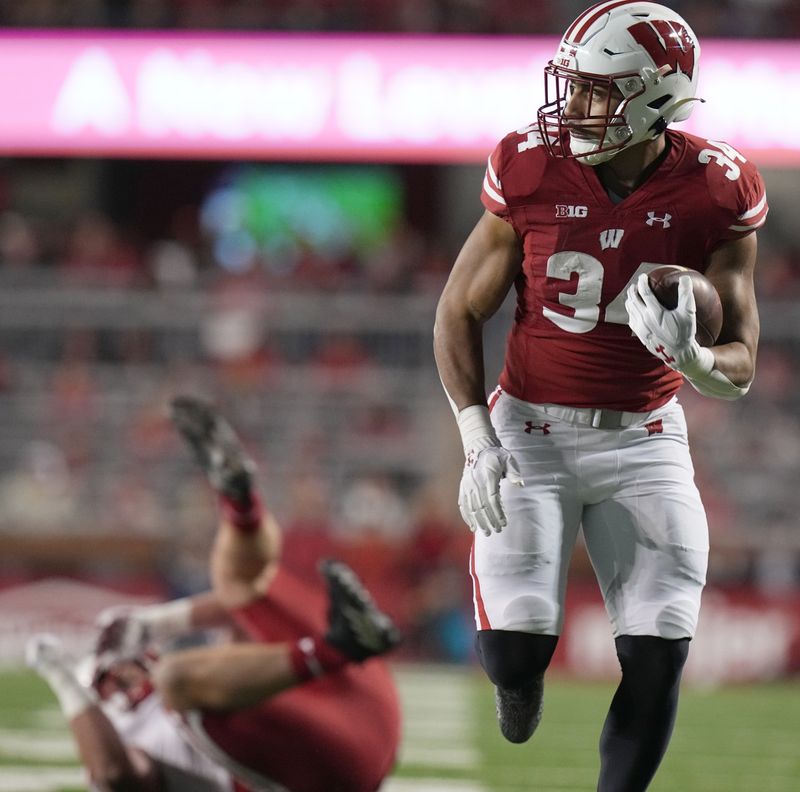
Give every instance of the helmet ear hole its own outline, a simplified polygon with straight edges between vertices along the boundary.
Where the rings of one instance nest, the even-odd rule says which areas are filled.
[[[659,109],[667,102],[672,98],[672,94],[665,94],[647,103],[647,107],[655,110]]]

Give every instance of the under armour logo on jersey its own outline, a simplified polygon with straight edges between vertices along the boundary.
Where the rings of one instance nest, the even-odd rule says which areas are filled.
[[[560,204],[555,205],[556,217],[573,217],[584,218],[588,216],[588,207],[581,205],[565,205]]]
[[[648,211],[648,218],[645,223],[649,226],[653,226],[657,223],[661,223],[663,228],[669,228],[671,224],[669,222],[672,218],[672,214],[665,213],[663,217],[658,217],[654,211]]]
[[[549,427],[550,429],[550,423],[535,424],[531,421],[525,421],[525,427],[524,432],[530,434],[534,431],[541,431],[545,435],[550,434]]]
[[[609,248],[618,248],[624,233],[624,229],[606,229],[601,233],[599,238],[602,250],[605,250]]]

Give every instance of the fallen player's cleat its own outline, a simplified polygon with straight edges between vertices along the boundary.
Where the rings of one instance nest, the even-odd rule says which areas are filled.
[[[361,661],[374,656],[384,654],[399,644],[402,636],[390,618],[377,607],[368,592],[353,571],[343,562],[328,560],[320,563],[320,570],[327,583],[329,602],[328,617],[329,629],[325,639],[352,660]]]
[[[211,486],[221,494],[235,501],[247,501],[252,490],[252,477],[256,466],[245,452],[241,442],[231,426],[211,404],[193,397],[183,396],[174,399],[170,406],[170,416],[173,424],[192,450],[196,460],[207,476]]]
[[[495,693],[495,698],[497,717],[501,732],[506,739],[513,743],[524,743],[531,737],[538,726],[542,716],[543,698],[543,675],[533,684],[517,690],[510,690],[497,687]]]

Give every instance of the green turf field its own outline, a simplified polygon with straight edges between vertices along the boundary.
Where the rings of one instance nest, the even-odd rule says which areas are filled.
[[[495,726],[491,689],[479,673],[460,669],[398,668],[398,677],[406,715],[405,736],[400,766],[384,792],[594,792],[597,768],[596,742],[612,691],[611,686],[551,681],[546,691],[545,719],[533,741],[524,746],[505,744]],[[705,692],[685,690],[672,747],[651,790],[655,792],[798,792],[800,788],[800,682]],[[69,737],[51,695],[42,682],[27,673],[0,673],[0,792],[76,792],[85,790]]]

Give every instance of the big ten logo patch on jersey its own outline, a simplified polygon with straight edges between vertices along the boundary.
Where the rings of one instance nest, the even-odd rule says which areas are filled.
[[[588,216],[588,207],[581,205],[569,205],[557,204],[555,206],[556,214],[555,216],[559,218],[565,217],[576,218],[584,218]]]
[[[624,234],[624,229],[620,229],[607,229],[601,232],[599,238],[602,251],[611,248],[618,248]]]

